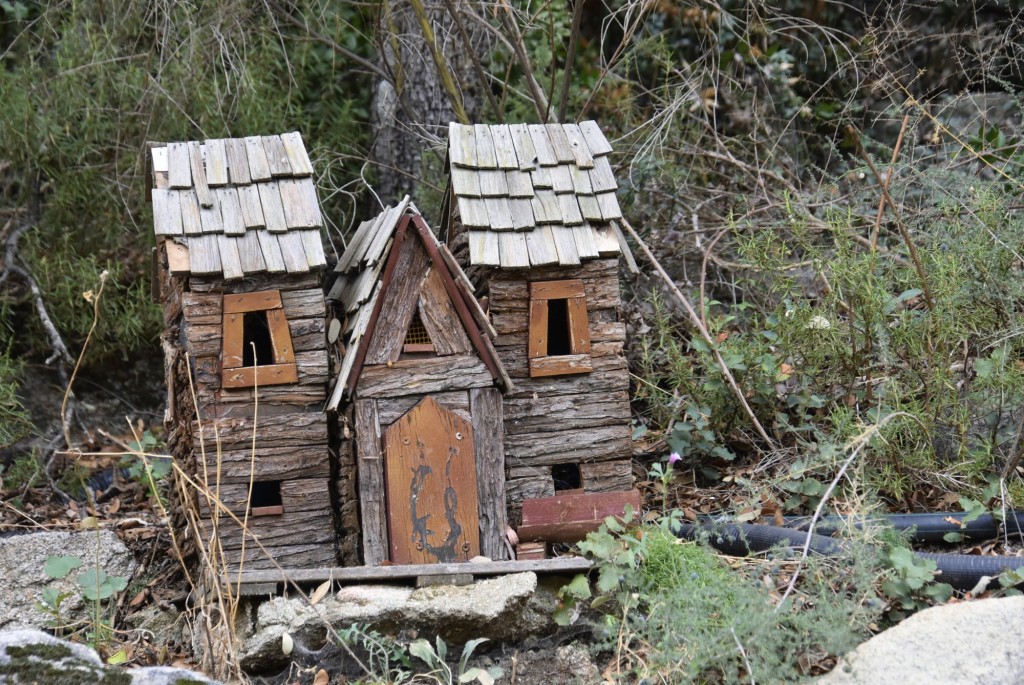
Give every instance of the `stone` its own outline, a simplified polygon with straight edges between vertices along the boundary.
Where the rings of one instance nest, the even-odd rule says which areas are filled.
[[[963,685],[967,684],[1015,685],[1024,681],[1024,642],[1019,638],[1024,629],[1024,595],[1004,598],[968,601],[934,607],[922,611],[867,641],[843,657],[833,671],[817,680],[818,685]]]
[[[128,670],[104,665],[95,651],[81,644],[59,639],[39,630],[27,629],[0,632],[0,684],[45,683],[49,685],[218,685],[218,683],[198,673],[184,669],[165,667],[149,667]]]
[[[0,537],[0,579],[18,579],[0,594],[0,628],[5,630],[49,627],[55,618],[37,608],[43,589],[52,587],[69,595],[61,607],[62,621],[69,622],[85,617],[86,604],[77,580],[79,575],[95,565],[98,557],[100,566],[108,575],[130,578],[135,571],[136,563],[133,556],[113,531],[100,529],[80,532],[44,532]],[[49,556],[73,556],[82,560],[82,566],[72,571],[65,578],[56,580],[47,575],[44,569]]]
[[[433,639],[437,635],[450,644],[459,646],[471,639],[484,637],[497,642],[513,641],[553,631],[556,627],[551,617],[551,611],[556,601],[553,586],[546,584],[539,586],[535,573],[521,573],[485,579],[465,586],[433,586],[416,589],[408,587],[381,585],[348,586],[312,607],[305,599],[275,598],[260,605],[256,612],[255,628],[246,635],[239,634],[244,640],[239,656],[243,669],[249,672],[266,672],[282,666],[290,660],[281,651],[282,636],[286,633],[292,638],[298,653],[319,649],[327,640],[327,624],[337,629],[357,624],[386,634]]]

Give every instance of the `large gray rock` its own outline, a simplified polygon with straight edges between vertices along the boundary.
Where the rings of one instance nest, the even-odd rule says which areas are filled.
[[[216,681],[210,680],[201,674],[179,668],[153,667],[128,670],[104,665],[95,651],[80,644],[61,640],[39,630],[0,631],[0,684],[18,685],[32,683],[51,685],[217,685]]]
[[[44,588],[53,587],[70,595],[62,605],[62,617],[67,621],[83,617],[85,605],[77,579],[79,574],[94,566],[98,557],[100,566],[108,575],[130,578],[136,567],[135,559],[113,531],[105,530],[79,532],[45,532],[11,536],[0,538],[0,576],[7,584],[0,596],[0,629],[43,628],[50,624],[52,617],[36,608]],[[83,565],[63,579],[55,580],[45,573],[44,568],[49,556],[73,556],[83,560]]]
[[[872,638],[844,657],[832,672],[818,680],[819,685],[1015,685],[1024,682],[1024,641],[1020,637],[1024,629],[1024,595],[1006,598],[978,600],[929,608]]]
[[[551,614],[555,602],[554,591],[544,586],[538,587],[537,576],[531,572],[480,580],[467,586],[437,586],[418,589],[383,585],[348,586],[313,607],[304,599],[275,598],[260,605],[257,610],[254,630],[248,635],[240,652],[241,666],[248,672],[260,672],[280,667],[289,660],[282,650],[282,637],[287,632],[299,649],[315,650],[326,642],[327,624],[337,628],[358,624],[389,634],[417,635],[432,639],[436,634],[450,644],[460,644],[475,638],[484,637],[496,641],[511,641],[555,629]]]

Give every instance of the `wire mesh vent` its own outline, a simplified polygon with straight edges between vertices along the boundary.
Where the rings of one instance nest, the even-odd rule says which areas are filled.
[[[404,340],[404,347],[414,346],[412,351],[429,351],[433,349],[433,345],[429,335],[417,311],[414,315]]]

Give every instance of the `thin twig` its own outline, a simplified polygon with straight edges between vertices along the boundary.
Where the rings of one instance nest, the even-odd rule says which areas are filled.
[[[500,17],[503,25],[510,35],[510,42],[530,91],[534,107],[540,123],[546,123],[548,119],[549,107],[548,101],[535,77],[530,60],[525,47],[522,34],[512,14],[512,9],[506,0],[500,0],[499,5],[496,10]]]
[[[488,84],[488,77],[482,65],[480,58],[475,49],[459,13],[453,5],[452,0],[444,0],[446,8],[462,39],[464,46],[468,53],[473,67],[479,81],[479,85],[483,90],[491,107],[494,117],[499,124],[505,123],[503,113],[497,102],[491,89]]]
[[[891,158],[889,172],[883,181],[883,187],[888,190],[894,171],[894,166],[898,158],[906,130],[911,116],[908,114],[904,116]],[[880,198],[876,217],[871,236],[871,241],[872,251],[876,251],[878,240],[880,227],[883,216],[885,204],[885,197]]]
[[[775,442],[767,433],[749,405],[742,391],[718,350],[718,345],[712,338],[691,304],[662,266],[650,249],[631,225],[623,218],[620,222],[644,253],[661,277],[673,292],[685,308],[692,323],[698,331],[710,350],[734,394],[748,416],[753,426],[761,438],[770,446],[774,446]]]
[[[570,31],[570,38],[563,75],[562,87],[557,118],[558,122],[565,122],[566,114],[570,81],[572,77],[576,49],[578,41],[584,4],[583,0],[575,0],[573,19]]]

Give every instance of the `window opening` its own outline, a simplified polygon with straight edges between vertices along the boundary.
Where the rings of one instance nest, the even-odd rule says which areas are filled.
[[[281,481],[262,481],[253,483],[250,501],[250,516],[278,515],[283,513],[283,506],[281,494]]]
[[[572,354],[568,307],[568,301],[564,299],[548,299],[548,343],[547,356],[563,356]]]
[[[275,363],[273,345],[266,311],[254,311],[244,313],[243,328],[243,367],[271,365]]]
[[[582,489],[582,480],[579,465],[571,464],[560,464],[552,466],[552,474],[555,492]]]
[[[434,347],[432,341],[424,325],[420,316],[419,311],[415,311],[403,344],[403,352],[409,353],[416,352],[434,352]]]

